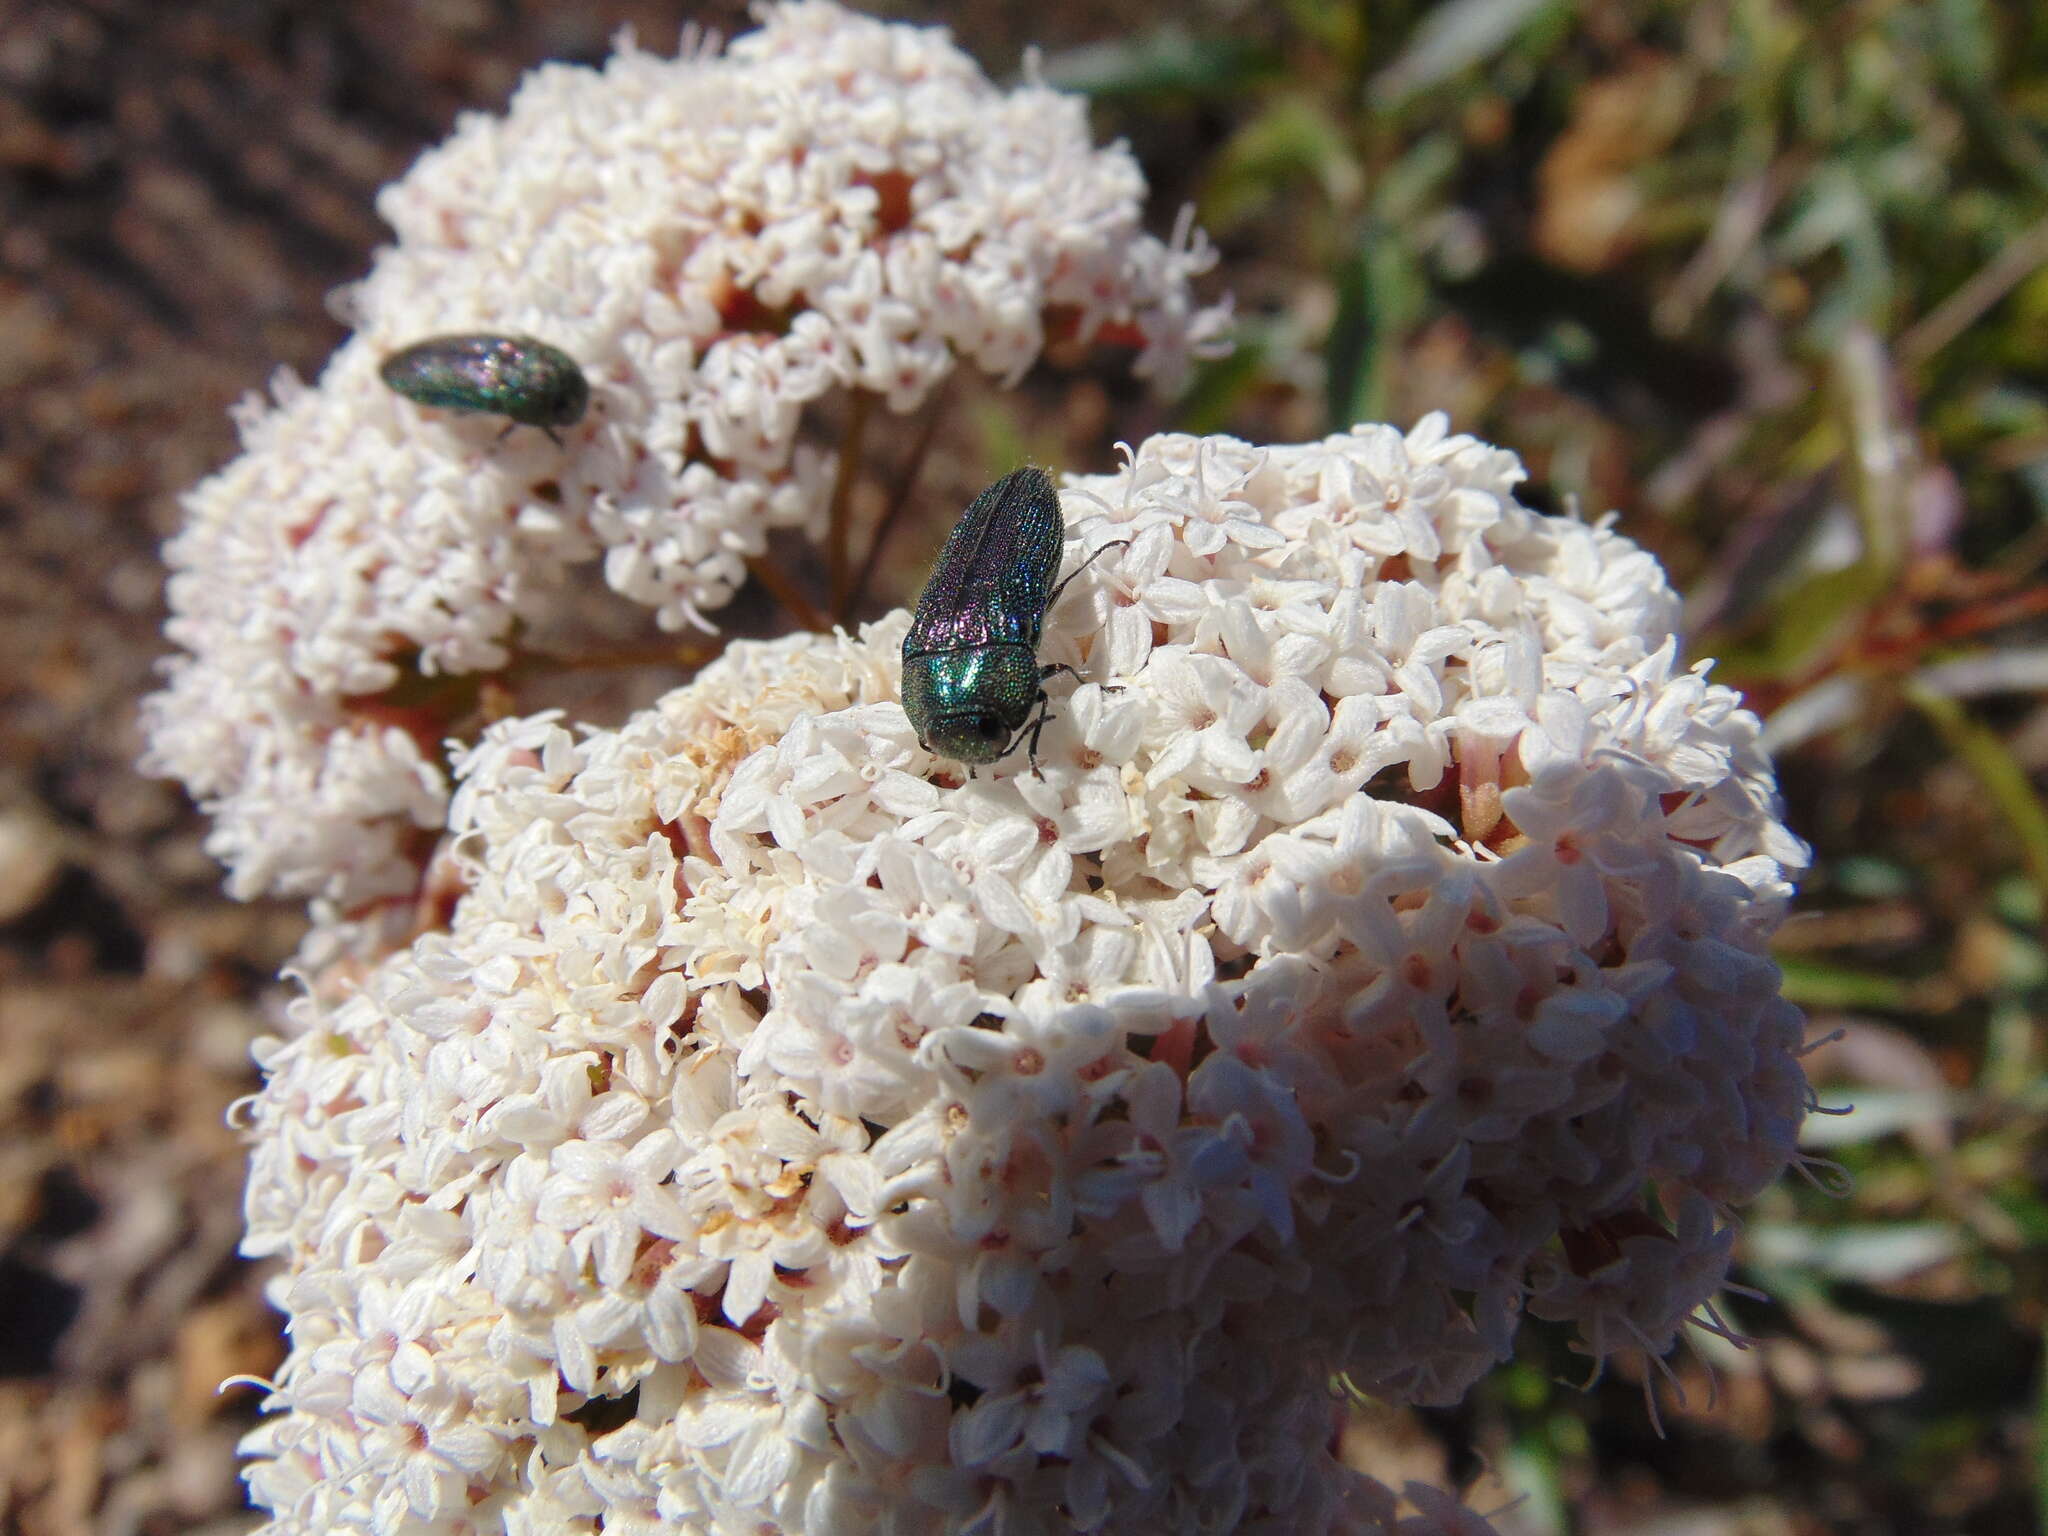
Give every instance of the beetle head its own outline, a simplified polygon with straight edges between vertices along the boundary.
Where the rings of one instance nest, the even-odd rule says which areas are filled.
[[[934,721],[928,736],[920,743],[931,753],[971,764],[993,763],[1007,752],[1014,734],[1010,725],[994,713],[982,710],[942,715]]]

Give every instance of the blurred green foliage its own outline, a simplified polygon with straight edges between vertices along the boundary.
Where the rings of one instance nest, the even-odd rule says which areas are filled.
[[[2048,903],[2048,268],[2048,6],[1979,0],[1637,3],[1492,0],[1334,5],[1292,0],[1266,10],[1193,10],[1149,34],[1044,61],[1051,81],[1094,93],[1106,118],[1141,142],[1187,129],[1215,146],[1184,174],[1240,299],[1239,351],[1207,368],[1184,406],[1187,426],[1282,439],[1435,409],[1524,455],[1536,506],[1620,515],[1681,581],[1694,646],[1766,716],[1795,827],[1815,843],[1816,867],[1781,947],[1788,989],[1832,1042],[1810,1058],[1824,1103],[1860,1112],[1812,1122],[1809,1146],[1854,1176],[1776,1190],[1751,1219],[1743,1270],[1772,1300],[1733,1295],[1723,1311],[1758,1342],[1747,1352],[1704,1341],[1724,1388],[1713,1404],[1700,1362],[1673,1361],[1686,1401],[1664,1396],[1670,1439],[1648,1437],[1640,1411],[1555,1390],[1571,1362],[1539,1355],[1495,1380],[1468,1431],[1528,1500],[1524,1528],[1563,1529],[1578,1495],[1624,1462],[1654,1465],[1673,1497],[1774,1500],[1769,1529],[2037,1531],[2048,1454],[2040,1359],[2048,1302],[2048,963],[2041,926]]]

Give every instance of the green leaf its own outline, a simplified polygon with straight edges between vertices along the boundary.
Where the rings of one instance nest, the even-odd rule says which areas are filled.
[[[2048,1204],[2039,1191],[2029,1188],[2007,1186],[1990,1190],[1988,1198],[2001,1214],[2008,1218],[2022,1238],[2029,1246],[2039,1249],[2048,1249]]]
[[[1998,733],[1969,715],[1958,702],[1909,681],[1905,690],[1907,698],[1930,719],[1959,758],[1973,772],[2013,834],[2021,861],[2036,888],[2048,895],[2048,813],[2032,781]]]
[[[1846,450],[1842,457],[1845,477],[1863,537],[1861,567],[1890,586],[1908,545],[1910,517],[1907,490],[1909,448],[1894,416],[1894,371],[1883,343],[1871,330],[1858,324],[1850,329],[1835,352],[1833,371],[1839,427]]]
[[[1338,308],[1325,349],[1327,419],[1331,430],[1342,430],[1358,422],[1384,419],[1387,410],[1391,372],[1404,337],[1423,312],[1428,292],[1426,279],[1400,235],[1369,226],[1351,259],[1339,269]]]
[[[1879,212],[1871,204],[1869,178],[1877,175],[1876,167],[1844,158],[1822,164],[1807,186],[1804,207],[1776,242],[1778,257],[1791,265],[1809,262],[1830,251],[1841,261],[1841,272],[1819,289],[1819,299],[1805,327],[1817,345],[1832,347],[1858,322],[1879,329],[1887,324],[1896,285]]]
[[[1824,963],[1803,957],[1781,957],[1782,989],[1786,998],[1802,1007],[1819,1010],[1859,1009],[1898,1012],[1913,1011],[1915,987],[1909,982],[1889,974]]]
[[[1266,382],[1273,341],[1266,326],[1242,321],[1234,331],[1232,352],[1200,364],[1178,407],[1180,430],[1205,436],[1223,430],[1246,397]]]
[[[1169,23],[1141,36],[1080,47],[1045,56],[1040,63],[1040,76],[1052,87],[1099,97],[1162,95],[1202,98],[1238,95],[1274,72],[1278,61],[1272,50],[1249,39],[1228,36],[1195,38],[1179,25]]]
[[[1772,598],[1773,621],[1769,631],[1747,643],[1724,642],[1718,646],[1726,673],[1738,678],[1780,678],[1802,672],[1813,657],[1834,645],[1844,634],[1857,627],[1870,606],[1890,589],[1882,574],[1860,565],[1820,573],[1781,591]]]
[[[1535,20],[1563,6],[1556,0],[1451,0],[1427,10],[1400,54],[1372,80],[1369,90],[1374,109],[1386,111],[1501,51]]]
[[[1843,895],[1869,901],[1896,900],[1909,896],[1914,888],[1914,876],[1907,866],[1897,860],[1872,854],[1843,857],[1832,867],[1831,884]]]
[[[2044,910],[2043,893],[2038,887],[2019,880],[2004,880],[1997,885],[1992,896],[1993,909],[2003,921],[2030,931],[2038,931],[2048,915]]]
[[[1366,37],[1367,7],[1338,0],[1286,0],[1287,16],[1293,27],[1312,43],[1320,56],[1334,62],[1347,71],[1362,50]]]
[[[1983,1092],[1992,1097],[2018,1101],[2027,1097],[2030,1091],[2042,1085],[2043,1045],[2031,1000],[2009,995],[1992,1007],[1986,1029],[1984,1058],[1980,1076]]]
[[[1363,174],[1343,129],[1317,99],[1301,92],[1277,96],[1237,130],[1220,154],[1199,202],[1203,223],[1213,231],[1226,231],[1255,215],[1294,184],[1306,183],[1317,189],[1326,207],[1343,211],[1356,205],[1363,188]]]
[[[1420,220],[1439,206],[1461,167],[1464,149],[1455,135],[1444,132],[1424,134],[1375,177],[1372,198],[1372,213],[1382,222],[1393,225]]]

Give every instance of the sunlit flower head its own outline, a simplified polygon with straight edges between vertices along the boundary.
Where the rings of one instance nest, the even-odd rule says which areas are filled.
[[[1227,438],[1153,438],[1117,473],[1068,482],[1066,569],[1115,540],[1050,613],[1041,654],[1085,679],[1057,682],[1038,777],[1014,759],[976,777],[922,751],[899,702],[902,613],[848,635],[742,645],[617,731],[575,731],[553,715],[502,722],[467,756],[445,828],[462,887],[449,924],[383,961],[357,989],[316,988],[264,1056],[269,1085],[255,1102],[248,1252],[277,1257],[293,1341],[249,1477],[276,1530],[438,1530],[478,1512],[513,1530],[1274,1532],[1476,1530],[1484,1523],[1424,1489],[1403,1522],[1392,1493],[1338,1462],[1333,1375],[1399,1403],[1450,1403],[1509,1352],[1525,1318],[1568,1329],[1590,1355],[1667,1347],[1726,1272],[1731,1212],[1785,1168],[1806,1103],[1800,1024],[1764,948],[1806,853],[1782,826],[1753,715],[1676,655],[1676,601],[1654,561],[1606,526],[1536,515],[1515,502],[1516,460],[1430,419],[1264,450]]]

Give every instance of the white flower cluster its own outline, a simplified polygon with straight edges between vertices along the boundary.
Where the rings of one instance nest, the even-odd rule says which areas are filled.
[[[1605,527],[1536,515],[1513,500],[1517,461],[1432,419],[1261,451],[1229,438],[1149,440],[1121,473],[1069,483],[1066,567],[1116,539],[1051,612],[1042,653],[1089,679],[1059,686],[1037,776],[1014,760],[978,777],[923,753],[899,703],[901,613],[860,634],[741,645],[622,730],[576,732],[551,715],[502,723],[468,756],[449,819],[465,887],[448,927],[387,958],[351,995],[305,998],[254,1105],[249,1252],[286,1261],[274,1290],[293,1337],[248,1477],[276,1532],[1273,1533],[1483,1528],[1427,1489],[1404,1521],[1390,1492],[1335,1459],[1333,1372],[1395,1401],[1448,1403],[1507,1352],[1524,1315],[1571,1326],[1588,1352],[1665,1348],[1724,1276],[1732,1210],[1785,1167],[1806,1105],[1800,1023],[1764,950],[1805,850],[1779,823],[1754,716],[1674,655],[1675,600],[1654,560]]]
[[[1143,176],[1126,150],[1091,146],[1082,102],[1034,84],[1001,92],[940,31],[882,24],[814,0],[776,8],[727,50],[660,60],[625,45],[604,70],[549,65],[529,77],[505,117],[473,116],[379,200],[398,237],[348,299],[357,330],[311,387],[286,376],[241,412],[244,453],[187,497],[187,527],[169,546],[171,637],[184,651],[144,713],[152,770],[182,779],[214,818],[210,842],[238,896],[283,893],[353,907],[414,888],[424,834],[441,823],[448,790],[438,751],[451,712],[429,679],[504,667],[515,626],[560,608],[578,566],[601,558],[604,581],[675,629],[727,601],[773,527],[815,523],[831,464],[799,441],[807,407],[835,390],[867,390],[898,411],[914,408],[962,361],[1014,379],[1054,336],[1132,344],[1139,373],[1169,375],[1219,341],[1226,313],[1193,305],[1188,284],[1213,255],[1185,226],[1170,245],[1142,232]],[[424,409],[384,387],[378,360],[423,337],[472,331],[535,335],[579,360],[593,400],[559,445],[532,428],[499,441],[501,418]]]

